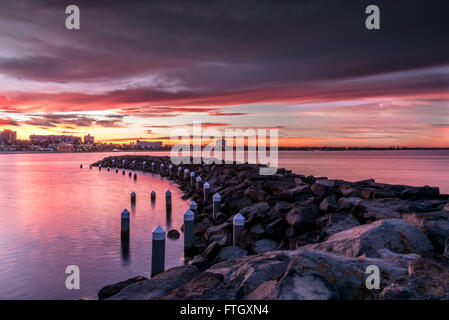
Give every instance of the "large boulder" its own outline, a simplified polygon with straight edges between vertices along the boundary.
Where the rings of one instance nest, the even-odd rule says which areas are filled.
[[[408,270],[408,274],[397,279],[382,290],[381,298],[387,300],[449,300],[449,258],[442,256],[433,254],[424,256],[410,263]]]
[[[323,231],[323,232],[327,237],[333,234],[338,233],[351,228],[356,227],[360,225],[356,218],[352,214],[348,212],[339,212],[337,213],[327,214],[317,219],[317,223],[319,224]]]
[[[339,207],[339,206],[337,202],[335,194],[332,194],[328,196],[320,203],[319,208],[321,211],[326,212],[331,211],[329,212],[336,211]]]
[[[148,300],[155,299],[164,295],[176,288],[192,280],[199,272],[197,267],[190,265],[185,266],[181,266],[170,269],[153,277],[150,279],[131,284],[125,287],[117,294],[109,298],[112,300]]]
[[[431,198],[438,198],[439,194],[440,194],[439,189],[440,188],[434,187],[425,186],[423,187],[409,187],[400,193],[401,198],[408,199],[412,199]]]
[[[406,212],[410,212],[410,205],[408,201],[393,198],[393,199],[366,200],[363,200],[353,207],[352,212],[354,216],[363,221],[370,222],[378,220],[387,219],[401,218],[401,214]]]
[[[229,222],[225,222],[221,224],[216,226],[210,226],[206,231],[204,236],[209,242],[209,243],[213,242],[217,242],[220,246],[226,246],[231,244],[232,240],[232,228],[230,223]]]
[[[430,240],[435,247],[439,252],[443,252],[445,244],[446,239],[449,238],[449,212],[445,211],[438,212],[432,212],[410,213],[406,213],[402,215],[402,219],[408,223],[413,225],[419,228]]]
[[[260,202],[265,200],[266,194],[263,190],[257,189],[256,187],[252,186],[251,186],[247,188],[244,193],[245,197],[255,202]]]
[[[370,224],[358,226],[332,235],[323,242],[304,246],[302,250],[308,250],[313,249],[329,251],[353,257],[364,255],[368,257],[379,257],[377,250],[385,248],[396,253],[415,253],[422,254],[430,252],[434,250],[433,246],[424,234],[417,228],[400,219],[387,219],[374,222]]]

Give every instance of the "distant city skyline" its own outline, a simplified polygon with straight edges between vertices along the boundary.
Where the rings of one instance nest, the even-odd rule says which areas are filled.
[[[328,2],[324,0],[278,3],[269,1],[200,3],[185,1],[172,2],[158,1],[77,1],[81,14],[81,30],[65,30],[65,5],[42,0],[1,1],[2,8],[0,15],[0,130],[7,129],[18,131],[17,139],[28,139],[30,135],[66,134],[82,137],[90,133],[98,141],[118,143],[140,140],[168,141],[173,129],[191,125],[193,121],[201,121],[204,128],[215,128],[223,131],[227,128],[275,128],[279,130],[279,146],[368,146],[449,147],[449,62],[447,32],[448,1],[432,0],[425,4],[418,1],[375,1],[381,12],[381,30],[366,30],[364,22],[367,1]]]

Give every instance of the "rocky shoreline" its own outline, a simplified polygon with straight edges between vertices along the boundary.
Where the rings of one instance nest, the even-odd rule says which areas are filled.
[[[187,169],[210,184],[210,194],[220,193],[221,197],[221,211],[213,218],[211,201],[203,202],[203,191],[191,186],[189,180],[177,175],[177,165],[173,165],[172,174],[169,174],[170,157],[125,155],[108,157],[92,165],[115,168],[115,167],[152,172],[175,181],[184,193],[184,198],[194,200],[198,205],[198,215],[195,221],[195,238],[193,256],[188,265],[172,268],[149,279],[138,277],[102,288],[99,293],[99,299],[350,299],[362,300],[383,299],[449,299],[449,197],[440,193],[438,187],[415,187],[377,183],[372,179],[355,182],[300,175],[281,168],[273,176],[260,176],[258,165],[242,164],[203,165],[195,164],[182,164],[182,170]],[[241,234],[237,246],[232,246],[232,217],[239,212],[245,217],[245,229]],[[367,266],[376,265],[380,271],[380,288],[367,289]]]

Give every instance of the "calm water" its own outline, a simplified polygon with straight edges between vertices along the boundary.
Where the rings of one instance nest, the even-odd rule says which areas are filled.
[[[0,277],[0,298],[23,299],[71,299],[83,297],[95,298],[98,291],[102,286],[139,275],[150,276],[152,230],[160,223],[165,230],[172,228],[179,229],[183,222],[182,216],[189,204],[180,199],[182,195],[175,185],[164,179],[150,174],[138,175],[137,181],[119,172],[94,169],[90,170],[88,164],[103,158],[107,154],[12,154],[0,156]],[[183,264],[183,238],[166,241],[166,268]],[[129,250],[121,247],[120,234],[120,213],[126,207],[131,213],[131,227]],[[80,290],[66,290],[65,285],[65,267],[72,264],[79,266],[81,277]],[[173,206],[171,221],[167,221],[165,210],[165,193],[167,189],[171,189]],[[130,194],[134,190],[137,195],[136,207],[130,208]],[[151,190],[156,190],[156,204],[151,206],[150,195]],[[80,163],[84,163],[84,169],[79,168]]]
[[[89,170],[88,164],[109,155],[104,153],[80,154],[4,154],[0,156],[0,299],[71,299],[83,297],[95,298],[98,289],[105,285],[139,275],[149,276],[151,256],[151,232],[159,223],[166,229],[179,229],[182,224],[182,216],[189,203],[180,199],[181,194],[174,184],[157,176],[139,174],[136,182],[119,172],[94,169]],[[373,178],[380,182],[416,185],[426,185],[439,186],[442,192],[449,193],[449,151],[369,151],[319,152],[286,151],[280,153],[280,166],[302,174],[354,180]],[[167,240],[166,268],[183,264],[183,237],[178,240]],[[131,235],[129,249],[122,248],[120,238],[120,212],[127,207],[131,212]],[[81,289],[68,291],[65,287],[65,267],[72,264],[79,266],[81,271]],[[172,191],[173,210],[171,220],[166,221],[164,192],[168,189]],[[130,191],[137,192],[137,203],[134,209],[130,207]],[[152,206],[148,196],[153,188],[157,194],[156,205]],[[84,163],[84,169],[79,168],[80,163]]]

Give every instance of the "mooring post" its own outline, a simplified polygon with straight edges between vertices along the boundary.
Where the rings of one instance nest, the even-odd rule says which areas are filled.
[[[172,195],[170,190],[167,190],[165,194],[166,202],[166,211],[167,213],[171,213],[172,205],[172,197],[171,197]]]
[[[191,172],[190,175],[190,184],[193,188],[195,184],[195,172]]]
[[[162,162],[160,165],[160,173],[162,174],[164,169],[164,165]]]
[[[137,178],[137,172],[134,172],[134,180],[138,179]]]
[[[178,170],[178,174],[177,172],[179,178],[180,177],[181,177],[182,168],[180,165],[177,170]]]
[[[123,175],[125,175],[125,169],[123,169],[122,174]]]
[[[92,165],[89,166],[90,170],[92,169]]]
[[[100,163],[98,169],[99,167],[99,171],[101,171],[101,165]]]
[[[233,246],[236,246],[238,242],[240,234],[244,229],[245,222],[245,218],[239,213],[233,217]]]
[[[194,213],[195,217],[196,220],[198,217],[198,207],[196,202],[194,201],[193,200],[190,204],[190,210]]]
[[[193,247],[194,239],[194,218],[195,214],[189,209],[185,212],[184,217],[184,247],[185,249],[189,249]]]
[[[152,258],[151,275],[152,277],[164,271],[165,263],[165,243],[166,231],[159,225],[152,231]]]
[[[131,194],[131,202],[133,205],[136,201],[136,193],[133,191]]]
[[[81,170],[83,167],[83,165],[81,163],[80,166]]]
[[[132,177],[132,173],[133,172],[129,171],[129,177]]]
[[[122,160],[122,165],[124,169],[125,167],[125,160]]]
[[[186,180],[188,179],[189,175],[189,169],[186,168],[184,171],[184,175],[183,179]]]
[[[154,190],[151,192],[151,201],[154,202],[156,197],[156,194]]]
[[[135,162],[137,161],[133,160],[132,163],[132,167],[134,170],[135,166]]]
[[[197,190],[201,190],[202,184],[202,179],[199,175],[196,179],[196,188]]]
[[[144,170],[146,165],[146,161],[143,161],[142,168],[142,170]]]
[[[154,168],[155,164],[153,161],[151,164],[151,170],[154,171]]]
[[[107,169],[108,173],[110,171],[110,167],[108,165]]]
[[[216,217],[220,210],[221,201],[221,197],[219,193],[215,193],[213,197],[213,219],[215,220]]]
[[[129,239],[130,227],[130,214],[128,210],[126,209],[124,209],[121,214],[121,239],[123,240],[127,240]]]
[[[172,175],[173,167],[171,163],[168,168],[169,172],[169,176],[171,176]]]
[[[118,167],[116,167],[115,171],[117,174],[119,170]]]
[[[206,204],[209,200],[210,194],[210,186],[208,182],[206,181],[204,184],[203,188],[204,198],[203,200]]]

